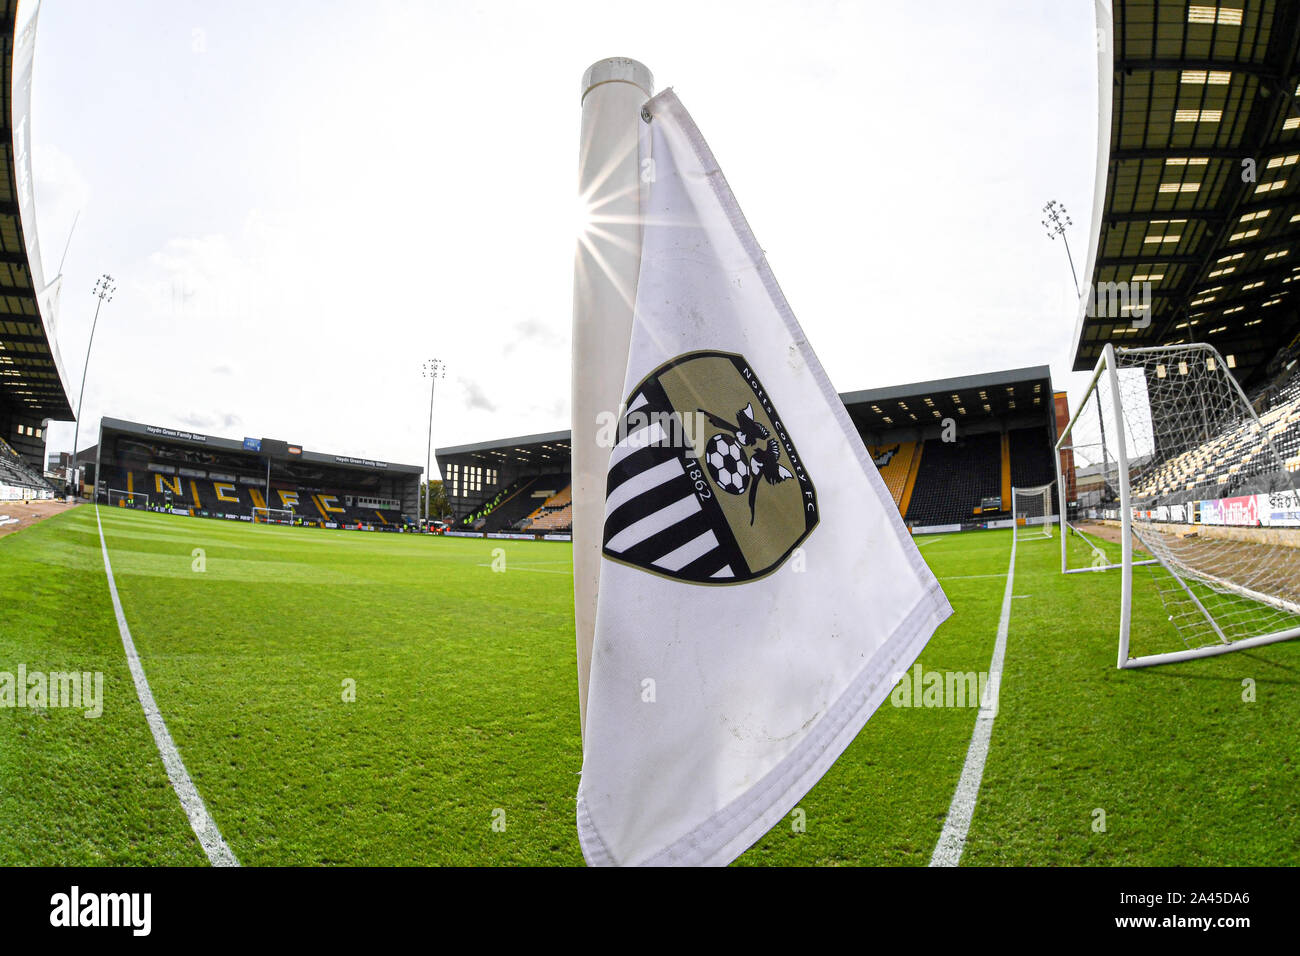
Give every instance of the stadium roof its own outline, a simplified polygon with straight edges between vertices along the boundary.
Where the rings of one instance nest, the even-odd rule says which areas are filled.
[[[895,428],[919,427],[951,417],[965,424],[1017,414],[1038,412],[1049,415],[1052,407],[1052,389],[1049,366],[1037,366],[845,393],[840,395],[858,430],[879,432]]]
[[[3,168],[0,178],[0,403],[34,419],[72,420],[73,416],[65,377],[52,324],[59,279],[47,287],[40,262],[34,214],[34,201],[30,160],[30,103],[31,57],[34,44],[35,15],[31,19],[22,37],[14,37],[17,0],[0,0],[0,32],[3,36],[3,63],[0,68],[0,121],[4,126],[0,140]]]
[[[566,430],[435,449],[435,455],[439,462],[455,458],[467,461],[474,461],[486,465],[498,465],[506,460],[523,465],[557,466],[568,469],[570,461],[571,431]]]
[[[839,394],[859,431],[882,432],[900,428],[917,428],[951,417],[965,424],[1014,415],[1040,413],[1049,418],[1053,413],[1050,367],[1037,366]],[[439,463],[457,460],[495,467],[508,462],[517,465],[569,468],[571,432],[567,430],[435,449]]]
[[[260,451],[246,447],[245,441],[214,436],[188,430],[176,429],[104,417],[100,425],[100,434],[122,433],[157,439],[169,444],[180,444],[257,455]],[[296,445],[291,445],[300,450],[289,455],[289,459],[355,470],[412,473],[423,473],[423,466],[390,462],[308,451]],[[273,440],[264,438],[256,440],[270,444]]]
[[[1087,278],[1091,282],[1076,328],[1075,370],[1091,369],[1107,341],[1127,346],[1207,341],[1232,358],[1239,378],[1248,387],[1272,372],[1267,363],[1300,333],[1293,276],[1300,276],[1300,75],[1300,4],[1273,0],[1235,0],[1221,5],[1149,0],[1113,0],[1113,58],[1099,54],[1099,164]],[[1149,283],[1152,292],[1150,322],[1144,328],[1140,294],[1126,313],[1104,283]]]

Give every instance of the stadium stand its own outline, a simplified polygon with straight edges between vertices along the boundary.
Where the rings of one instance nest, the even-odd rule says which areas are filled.
[[[0,499],[11,500],[26,498],[45,498],[52,497],[58,492],[42,475],[38,473],[4,440],[0,438]]]
[[[1164,496],[1220,498],[1271,491],[1282,475],[1274,474],[1275,466],[1261,461],[1265,440],[1270,444],[1288,471],[1300,471],[1300,376],[1279,390],[1271,407],[1260,415],[1258,424],[1252,419],[1231,422],[1206,442],[1154,464],[1134,480],[1134,491],[1138,497],[1158,499]]]
[[[1068,407],[1064,394],[1053,392],[1049,368],[1038,366],[841,394],[845,409],[881,475],[890,496],[914,530],[956,524],[973,527],[1008,519],[1011,483],[1044,484],[1056,475],[1053,450],[1059,413]],[[562,533],[571,530],[570,433],[553,432],[435,450],[458,533]]]
[[[48,423],[73,420],[66,375],[55,330],[62,277],[44,274],[35,213],[35,196],[31,144],[31,99],[35,41],[34,26],[16,34],[17,3],[13,0],[0,1],[0,33],[4,38],[0,88],[4,119],[0,133],[0,330],[0,437],[6,444],[0,451],[0,487],[10,489],[0,495],[50,496],[51,487],[42,476],[46,463]],[[13,458],[21,458],[23,467],[16,467]]]
[[[554,489],[560,481],[568,481],[553,475],[541,475],[528,478],[515,482],[486,515],[482,530],[489,532],[502,532],[516,529],[536,506],[532,493],[543,486],[549,489]]]
[[[917,442],[900,441],[892,445],[869,448],[869,452],[900,512],[905,513],[904,494],[908,487],[909,477],[913,475],[913,463],[919,457],[917,453],[920,446]]]
[[[1289,472],[1300,471],[1300,372],[1279,389],[1273,401],[1261,417],[1261,421],[1269,431],[1270,438]]]
[[[264,476],[248,474],[196,477],[151,470],[109,469],[106,473],[110,489],[117,492],[110,503],[125,506],[123,494],[140,497],[134,506],[185,511],[193,516],[207,512],[250,517],[256,507],[292,512],[295,522],[390,527],[406,526],[413,523],[394,500],[378,504],[374,497],[358,495],[344,488],[317,488],[272,481],[270,502],[265,495]],[[154,468],[172,467],[155,463]]]
[[[569,531],[572,526],[572,507],[571,486],[566,475],[563,489],[548,497],[542,505],[520,523],[518,527],[520,531],[551,532]]]
[[[547,513],[533,520],[526,530],[545,533],[566,532],[571,531],[573,520],[571,501],[563,506],[552,512]]]
[[[475,530],[483,530],[487,523],[488,519],[500,505],[515,498],[537,479],[537,475],[524,478],[519,478],[497,489],[491,496],[472,512],[461,517],[458,524],[464,528]]]
[[[275,520],[329,527],[359,528],[370,530],[408,530],[419,513],[420,467],[311,452],[268,439],[238,441],[110,419],[101,421],[96,499],[115,506],[177,511],[196,516],[252,520],[256,509],[273,509]]]
[[[1052,461],[1054,443],[1046,428],[1040,427],[1009,429],[1007,435],[1011,485],[1018,488],[1028,488],[1040,486],[1054,481],[1056,476]]]
[[[940,439],[928,439],[922,448],[921,463],[910,505],[905,517],[909,524],[923,526],[956,524],[969,521],[984,498],[1001,497],[1001,469],[1002,439],[999,433],[985,433],[947,442]]]
[[[448,504],[453,512],[453,532],[518,533],[518,525],[544,508],[547,500],[569,485],[570,450],[567,432],[554,432],[435,450]],[[506,510],[492,514],[503,505]]]

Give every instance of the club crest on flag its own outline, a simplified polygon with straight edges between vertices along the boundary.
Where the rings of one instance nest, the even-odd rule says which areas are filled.
[[[603,545],[604,556],[655,574],[697,584],[736,584],[760,578],[776,570],[819,523],[815,488],[774,403],[743,355],[712,351],[687,353],[659,366],[632,390],[610,460]]]

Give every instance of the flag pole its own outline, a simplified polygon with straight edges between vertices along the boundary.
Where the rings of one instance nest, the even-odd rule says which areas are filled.
[[[610,448],[598,441],[602,415],[616,414],[621,403],[640,259],[640,172],[638,146],[641,104],[653,94],[653,76],[645,65],[628,58],[608,58],[593,64],[583,74],[581,96],[582,115],[579,162],[580,232],[575,264],[572,348],[572,418],[571,461],[575,614],[580,717],[584,727],[599,577],[606,477]]]

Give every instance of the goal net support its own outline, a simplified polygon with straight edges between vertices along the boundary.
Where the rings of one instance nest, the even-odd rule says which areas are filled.
[[[253,507],[252,512],[253,523],[289,525],[293,523],[294,514],[292,510],[261,507]]]
[[[1117,350],[1108,344],[1097,364],[1083,399],[1057,444],[1058,504],[1062,572],[1116,571],[1120,573],[1119,667],[1138,667],[1204,657],[1300,636],[1300,532],[1272,522],[1275,504],[1288,516],[1300,512],[1298,472],[1288,470],[1275,440],[1290,421],[1285,407],[1258,416],[1218,350],[1203,344]]]
[[[149,494],[140,492],[134,492],[117,489],[109,489],[107,493],[107,501],[110,506],[130,507],[144,509],[149,508]]]
[[[1013,535],[1016,541],[1050,539],[1052,535],[1053,508],[1052,503],[1052,491],[1054,483],[1040,486],[1025,488],[1012,487]]]

